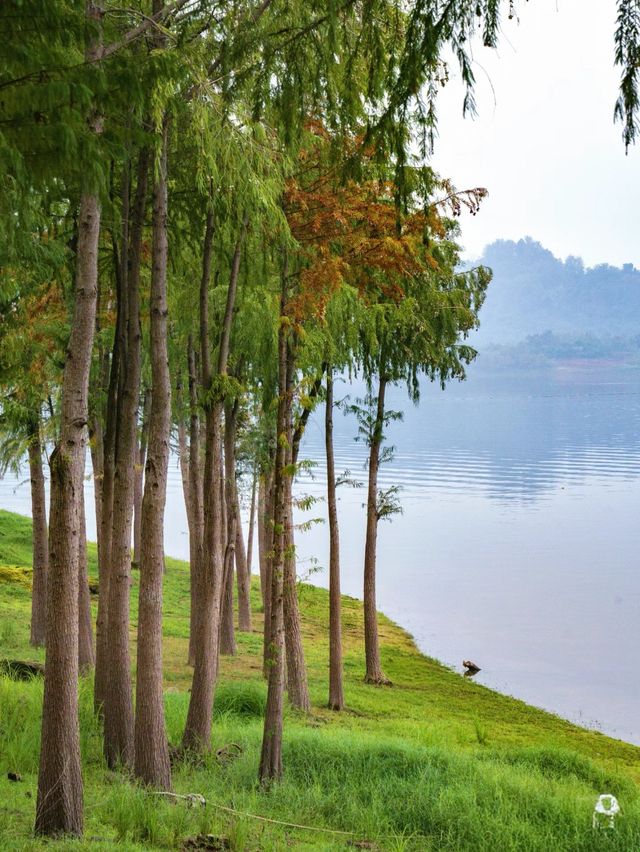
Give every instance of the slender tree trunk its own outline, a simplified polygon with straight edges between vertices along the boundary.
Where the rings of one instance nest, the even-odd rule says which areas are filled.
[[[195,650],[194,671],[189,705],[182,746],[188,750],[204,751],[210,748],[211,724],[214,692],[218,663],[221,604],[224,581],[224,561],[220,546],[222,527],[222,508],[220,499],[222,479],[221,448],[221,429],[222,401],[216,397],[206,406],[206,433],[204,485],[204,521],[202,575],[199,587],[200,606],[197,621],[198,639]],[[241,234],[235,248],[218,353],[217,374],[223,377],[227,375],[230,341],[240,264],[241,250],[248,219],[245,217]],[[201,352],[203,384],[206,391],[211,391],[212,385],[208,332],[208,290],[209,276],[203,274],[201,289]]]
[[[37,834],[49,835],[66,834],[81,836],[83,829],[83,788],[81,772],[78,708],[78,538],[80,534],[79,500],[83,484],[86,432],[88,413],[88,384],[95,324],[97,293],[97,268],[100,225],[100,206],[96,195],[84,191],[80,203],[74,312],[62,386],[60,439],[51,457],[51,501],[45,678],[35,830]],[[91,62],[100,56],[99,48],[92,46],[87,49],[87,57]],[[102,13],[89,4],[86,14],[99,20]]]
[[[143,396],[143,412],[137,462],[135,467],[134,484],[134,554],[132,567],[139,569],[141,553],[141,519],[144,473],[146,458],[148,436],[151,395],[149,390],[145,389]]]
[[[287,472],[287,446],[290,435],[289,413],[291,405],[287,385],[287,331],[281,320],[279,331],[278,355],[279,397],[278,403],[274,495],[274,546],[271,572],[271,586],[269,590],[271,599],[268,656],[267,660],[268,688],[259,774],[260,785],[267,786],[282,778],[282,746],[284,687],[284,605],[283,598],[285,495]],[[283,289],[281,301],[281,318],[286,306],[286,264],[283,273]]]
[[[236,486],[235,490],[236,536],[235,558],[237,575],[238,597],[238,621],[239,631],[252,632],[250,589],[250,573],[247,568],[247,555],[245,549],[241,518],[241,511],[238,490]]]
[[[283,583],[287,686],[289,701],[294,707],[308,713],[311,708],[307,678],[298,601],[292,502],[292,476],[287,476],[285,480],[284,533],[284,568]]]
[[[197,374],[196,359],[193,341],[190,335],[188,348],[190,415],[190,444],[189,467],[190,490],[192,505],[192,512],[189,521],[190,577],[190,625],[188,663],[193,666],[195,659],[195,643],[197,636],[198,598],[198,585],[201,574],[204,520],[203,515],[203,494],[201,470],[200,435],[200,421],[197,396]],[[211,230],[214,222],[211,218]]]
[[[108,632],[111,657],[107,692],[104,703],[105,728],[104,733],[105,758],[111,768],[120,763],[131,766],[134,759],[134,721],[129,632],[130,620],[131,553],[135,465],[137,450],[137,428],[141,367],[141,337],[139,295],[139,280],[150,153],[144,148],[139,157],[135,200],[132,215],[130,245],[123,249],[122,275],[127,287],[123,295],[127,305],[125,335],[121,345],[125,354],[118,397],[118,416],[112,528],[111,571],[108,611]],[[128,235],[125,226],[123,244]]]
[[[268,679],[272,651],[271,647],[272,607],[273,597],[271,593],[273,581],[273,565],[275,546],[275,529],[274,525],[275,511],[275,472],[268,477],[265,498],[264,531],[264,576],[262,580],[264,607],[263,665],[263,676]]]
[[[293,520],[293,476],[287,476],[285,480],[284,535],[284,572],[283,581],[287,687],[289,700],[293,707],[308,713],[311,707],[309,696],[298,599],[294,529]],[[293,468],[297,462],[299,447],[304,427],[299,424],[295,435],[289,414],[288,422],[287,463]],[[290,401],[289,410],[292,406],[294,375],[294,358],[293,347],[289,344],[287,355],[287,396]],[[304,420],[305,426],[309,415]]]
[[[100,522],[98,529],[99,579],[99,593],[96,626],[96,659],[94,683],[94,708],[97,714],[103,715],[105,698],[109,689],[109,675],[111,656],[109,637],[109,607],[112,564],[112,540],[118,404],[118,389],[120,382],[123,337],[126,337],[126,306],[122,265],[116,255],[117,314],[108,386],[102,458],[102,472]],[[128,194],[123,200],[126,209]]]
[[[234,623],[234,597],[233,593],[234,579],[235,533],[232,539],[228,539],[229,525],[234,519],[229,517],[227,494],[227,483],[226,458],[225,460],[225,470],[220,481],[221,487],[220,500],[222,516],[220,544],[220,550],[223,555],[223,594],[221,604],[220,641],[220,654],[231,657],[237,653]],[[225,414],[225,421],[223,445],[221,459],[226,457],[227,429]]]
[[[101,538],[100,534],[102,518],[102,505],[103,499],[102,488],[104,469],[104,457],[103,432],[102,423],[99,415],[95,414],[92,420],[89,436],[94,488],[94,505],[96,522],[98,557],[98,566],[100,566],[101,558],[100,559]]]
[[[170,421],[171,415],[167,333],[167,265],[168,253],[167,220],[167,125],[165,118],[159,167],[153,191],[153,233],[150,313],[152,392],[148,453],[142,509],[142,550],[141,554],[138,629],[138,654],[136,672],[135,773],[144,783],[163,790],[171,789],[171,777],[163,700],[162,634],[162,599],[164,562],[163,535],[169,453]],[[157,11],[158,0],[154,0],[154,11]]]
[[[45,644],[46,632],[47,579],[49,555],[46,510],[45,481],[42,460],[42,447],[40,437],[39,417],[34,419],[31,427],[28,449],[30,475],[33,530],[33,575],[30,643],[37,647]]]
[[[327,499],[330,543],[329,562],[329,700],[328,705],[331,710],[344,710],[342,660],[341,605],[340,576],[340,557],[339,534],[337,511],[335,465],[333,443],[333,381],[332,366],[327,368],[325,415],[325,432],[327,475]]]
[[[203,421],[199,415],[195,348],[190,337],[188,358],[189,363],[190,427],[190,440],[192,451],[190,458],[190,476],[193,499],[200,504],[194,507],[193,519],[187,519],[194,524],[194,530],[189,527],[190,545],[190,627],[188,663],[195,667],[195,651],[200,629],[200,621],[203,604],[202,588],[204,572],[205,501],[204,488],[206,473],[201,472],[201,446],[205,447],[205,470],[207,462],[207,417]],[[201,364],[200,381],[202,389],[207,388],[211,381],[209,326],[208,314],[209,288],[211,277],[215,224],[213,208],[209,207],[206,218],[202,257],[202,269],[199,298],[200,314],[200,358]]]
[[[88,674],[95,664],[95,656],[89,584],[87,550],[86,515],[84,492],[84,488],[80,496],[80,532],[78,542],[78,581],[79,585],[78,596],[79,623],[78,656],[79,672],[84,675]]]
[[[186,425],[181,419],[178,425],[178,448],[179,462],[185,507],[187,516],[188,526],[190,530],[193,523],[193,505],[191,489],[190,468],[190,448],[187,439],[187,430]],[[179,382],[177,388],[177,395],[179,399],[181,395],[181,382]]]
[[[385,375],[380,374],[376,417],[370,440],[368,492],[367,497],[367,515],[364,566],[364,624],[366,667],[365,682],[380,685],[389,683],[381,668],[379,648],[376,599],[376,552],[378,519],[377,486],[380,452],[383,434],[386,381]]]
[[[258,515],[257,519],[258,533],[258,549],[260,584],[260,588],[266,624],[266,614],[267,600],[270,600],[270,591],[268,594],[267,577],[267,571],[268,551],[269,547],[268,540],[267,499],[267,474],[261,474],[259,478],[258,493]]]
[[[248,524],[248,531],[246,555],[246,566],[249,582],[251,583],[254,541],[255,517],[256,507],[257,485],[258,476],[257,465],[254,465],[252,477],[252,486],[250,508]]]
[[[227,511],[227,549],[229,553],[229,573],[233,579],[234,561],[236,566],[238,609],[238,629],[245,632],[251,632],[251,617],[249,591],[249,581],[246,569],[246,556],[244,549],[236,474],[235,446],[236,444],[238,402],[236,398],[233,404],[227,404],[225,415],[225,496]],[[233,601],[233,592],[230,597]]]

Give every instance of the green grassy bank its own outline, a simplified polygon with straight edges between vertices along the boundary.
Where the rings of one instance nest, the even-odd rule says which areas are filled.
[[[581,728],[466,680],[420,653],[406,632],[381,616],[382,660],[393,687],[379,688],[363,685],[362,603],[344,597],[346,713],[326,711],[328,594],[323,590],[303,584],[300,593],[313,711],[307,718],[288,711],[285,726],[285,781],[267,793],[256,788],[256,780],[266,689],[261,673],[261,619],[258,588],[253,586],[254,634],[238,634],[238,656],[223,660],[216,700],[212,755],[202,764],[174,766],[174,790],[180,794],[197,793],[205,797],[207,806],[189,807],[185,800],[170,801],[138,789],[123,773],[108,772],[102,760],[100,732],[92,713],[91,681],[81,684],[82,747],[85,779],[86,835],[83,841],[45,842],[32,837],[37,777],[42,682],[22,683],[0,678],[0,849],[183,849],[188,838],[211,834],[218,838],[207,847],[252,850],[371,848],[389,850],[541,850],[640,850],[640,749]],[[44,655],[29,648],[31,527],[29,519],[0,511],[0,657],[42,660]],[[167,723],[171,741],[178,744],[186,712],[191,671],[185,664],[188,639],[188,566],[167,559],[164,644]],[[601,792],[615,793],[623,809],[614,832],[593,831],[591,821],[594,801]],[[132,647],[135,654],[136,586],[132,596]],[[19,772],[23,781],[10,782],[8,772]],[[90,553],[90,571],[95,576],[95,548]],[[235,743],[219,757],[215,751]]]

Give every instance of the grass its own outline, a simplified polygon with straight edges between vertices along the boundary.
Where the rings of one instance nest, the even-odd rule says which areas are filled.
[[[419,653],[408,634],[381,616],[382,666],[395,685],[382,689],[363,684],[363,631],[361,602],[344,597],[345,694],[349,710],[339,715],[327,710],[328,596],[325,590],[301,584],[300,597],[313,711],[307,718],[288,709],[285,722],[284,781],[266,793],[255,786],[266,691],[261,673],[259,589],[253,585],[254,634],[238,634],[238,656],[223,659],[216,698],[211,755],[201,764],[174,767],[174,790],[180,794],[198,793],[205,797],[206,807],[152,795],[136,786],[124,772],[109,772],[102,761],[100,731],[92,712],[91,680],[81,682],[80,699],[86,814],[85,840],[44,842],[32,836],[36,788],[42,682],[19,683],[0,678],[0,849],[183,849],[187,838],[212,834],[233,850],[326,850],[358,848],[393,850],[541,850],[617,850],[625,852],[640,848],[640,749],[582,728],[469,681]],[[43,654],[28,647],[29,626],[30,520],[0,511],[0,656],[43,660]],[[185,664],[188,639],[188,567],[168,558],[165,588],[165,685],[167,725],[171,742],[178,744],[187,710],[191,670]],[[613,832],[592,830],[591,819],[596,797],[603,792],[616,794],[622,809]],[[137,579],[132,593],[132,647],[135,652]],[[23,782],[9,782],[7,772],[20,772]],[[95,552],[90,550],[90,572],[95,575]]]

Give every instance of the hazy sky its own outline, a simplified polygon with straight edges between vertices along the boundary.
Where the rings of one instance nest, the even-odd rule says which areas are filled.
[[[498,51],[475,46],[478,118],[461,118],[462,88],[455,79],[441,92],[439,133],[433,161],[436,170],[453,180],[457,187],[484,186],[491,192],[477,217],[462,216],[462,240],[467,256],[479,256],[485,244],[497,238],[519,238],[529,234],[562,258],[572,254],[582,256],[587,265],[607,262],[617,266],[630,261],[640,268],[640,143],[625,156],[620,125],[612,123],[620,73],[613,65],[615,13],[615,0],[519,0],[520,20],[504,21],[503,34]]]

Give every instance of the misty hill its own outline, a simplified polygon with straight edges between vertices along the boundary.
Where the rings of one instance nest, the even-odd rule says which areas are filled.
[[[481,315],[481,327],[473,342],[483,348],[488,344],[514,344],[547,331],[560,338],[637,338],[640,333],[640,271],[630,263],[618,268],[604,264],[587,269],[580,258],[570,257],[563,262],[533,239],[526,238],[519,241],[499,240],[488,246],[478,262],[491,268],[494,274]]]

